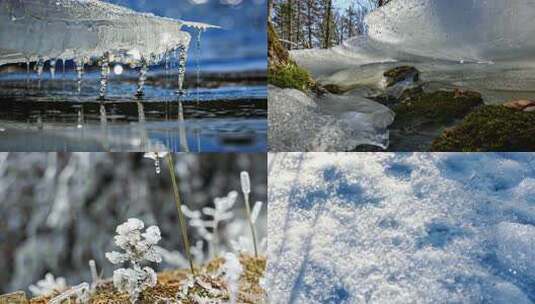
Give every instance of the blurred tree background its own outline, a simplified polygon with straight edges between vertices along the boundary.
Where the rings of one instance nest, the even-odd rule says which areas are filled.
[[[113,267],[104,257],[105,252],[115,249],[113,238],[116,226],[131,217],[136,217],[144,221],[146,225],[158,225],[162,232],[161,246],[168,250],[183,250],[166,159],[160,160],[161,173],[156,175],[155,162],[139,153],[0,153],[0,289],[0,293],[21,289],[26,290],[29,285],[41,279],[48,272],[67,278],[69,285],[90,280],[88,261],[94,259],[99,270],[103,269],[105,278],[111,275]],[[232,190],[240,190],[239,172],[243,170],[250,171],[252,187],[252,201],[267,201],[266,154],[175,154],[175,169],[184,203],[194,210],[213,205],[213,198],[225,196]],[[246,224],[243,199],[240,195],[234,210],[236,220],[226,229],[220,229],[222,245],[230,250],[230,241],[242,236],[249,236]],[[260,238],[265,237],[266,211],[265,206],[257,223]],[[194,243],[200,237],[190,228],[190,235]],[[163,263],[160,269],[170,266]]]

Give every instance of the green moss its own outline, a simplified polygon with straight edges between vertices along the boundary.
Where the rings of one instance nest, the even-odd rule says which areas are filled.
[[[432,145],[432,151],[531,151],[535,150],[535,112],[524,112],[507,108],[503,106],[484,106],[470,114],[457,126],[444,132],[439,138],[435,139]]]
[[[480,94],[476,92],[441,91],[430,93],[413,94],[410,98],[393,107],[396,117],[393,127],[398,128],[415,127],[423,125],[442,125],[451,123],[457,119],[461,119],[476,107],[484,104]]]
[[[313,82],[308,72],[295,64],[289,63],[290,64],[280,65],[271,68],[268,72],[268,83],[276,86],[282,88],[290,88],[297,89],[302,91],[306,91],[313,86]]]
[[[269,63],[268,68],[268,83],[283,88],[291,88],[306,91],[315,87],[315,83],[308,72],[304,69],[300,67],[289,57],[289,53],[280,42],[277,34],[272,24],[268,22],[268,59]]]

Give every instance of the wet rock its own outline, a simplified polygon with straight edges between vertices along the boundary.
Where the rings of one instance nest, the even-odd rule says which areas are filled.
[[[505,106],[505,107],[522,111],[524,111],[527,109],[535,107],[535,101],[531,100],[515,100],[513,101],[509,101],[502,105]],[[532,111],[534,110],[529,110]]]
[[[419,76],[420,72],[414,67],[410,66],[400,66],[384,72],[382,82],[383,85],[386,89],[402,82],[409,83],[415,83],[419,81]]]
[[[494,106],[488,105],[482,107],[471,113],[458,125],[443,132],[443,134],[433,141],[432,148],[433,151],[530,151],[535,150],[535,116],[535,112],[524,112],[516,109],[503,106]]]
[[[21,291],[16,291],[18,292],[15,292],[3,295],[0,295],[0,304],[27,304],[28,302],[25,292]]]

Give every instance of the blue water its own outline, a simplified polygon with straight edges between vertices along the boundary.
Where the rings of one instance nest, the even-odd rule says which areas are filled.
[[[47,66],[40,78],[34,71],[26,75],[25,65],[20,65],[17,71],[0,75],[0,151],[138,151],[161,150],[200,152],[254,152],[265,151],[267,147],[267,88],[265,84],[265,60],[253,58],[237,60],[200,60],[200,83],[196,78],[196,64],[189,63],[186,84],[187,94],[181,99],[184,121],[179,120],[176,91],[177,85],[176,71],[157,66],[151,67],[144,89],[144,96],[140,99],[134,96],[137,88],[137,70],[126,70],[120,75],[110,74],[107,93],[104,101],[97,100],[100,86],[100,73],[97,67],[87,67],[79,91],[71,61],[66,64],[66,74],[62,73],[62,66],[58,63],[55,79],[51,77]],[[104,120],[99,108],[102,104],[106,114]],[[143,104],[142,114],[137,104]]]

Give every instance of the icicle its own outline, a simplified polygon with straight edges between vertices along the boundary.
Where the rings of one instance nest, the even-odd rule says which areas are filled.
[[[155,168],[156,174],[160,174],[161,170],[160,163],[160,159],[158,153],[156,153],[155,161],[154,166],[155,164]]]
[[[50,70],[51,78],[54,79],[55,79],[56,62],[56,59],[51,59],[50,62]]]
[[[80,93],[81,91],[82,79],[83,75],[84,63],[84,59],[82,58],[76,58],[75,60],[74,58],[75,67],[77,74],[77,92]]]
[[[106,52],[101,59],[100,65],[101,69],[99,97],[100,100],[104,100],[107,92],[108,76],[110,72],[109,64],[110,58],[110,56],[108,52]]]
[[[146,75],[148,70],[148,66],[147,62],[143,57],[141,61],[141,66],[139,72],[138,84],[136,94],[137,97],[140,98],[144,95],[144,86],[146,79]]]
[[[39,77],[40,78],[41,78],[43,71],[44,67],[44,63],[45,63],[42,57],[39,57],[36,66],[37,73]]]
[[[204,30],[199,28],[197,33],[196,46],[196,51],[197,49],[196,56],[196,62],[195,60],[196,66],[196,99],[198,105],[200,101],[200,67],[201,47],[201,38],[203,31]]]
[[[39,56],[38,60],[36,64],[36,68],[38,76],[38,88],[41,88],[42,79],[42,75],[44,67],[44,62],[43,58]]]
[[[183,84],[186,70],[186,64],[187,56],[186,47],[183,45],[179,45],[177,49],[178,51],[178,88],[176,92],[177,95],[179,100],[181,100],[183,96],[184,96],[186,92],[183,88]]]

